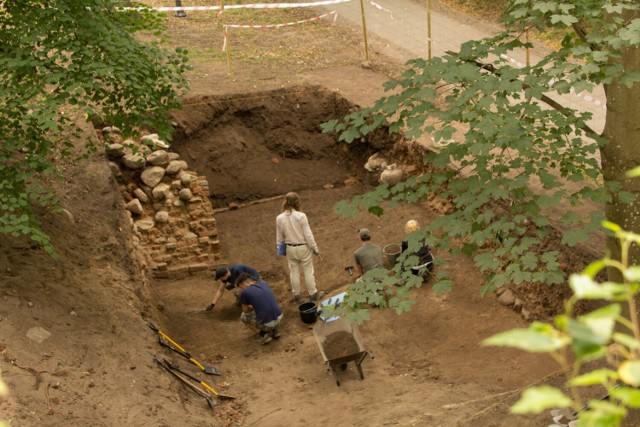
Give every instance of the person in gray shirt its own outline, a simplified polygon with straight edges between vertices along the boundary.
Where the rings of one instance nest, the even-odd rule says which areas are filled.
[[[383,268],[383,259],[381,247],[370,242],[371,238],[370,230],[366,228],[359,229],[359,237],[362,243],[362,244],[354,253],[354,259],[358,272],[362,275],[368,271],[377,268]]]

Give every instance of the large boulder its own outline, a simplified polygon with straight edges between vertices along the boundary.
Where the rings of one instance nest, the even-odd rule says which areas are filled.
[[[135,198],[137,199],[133,199],[125,205],[125,208],[131,212],[135,214],[139,215],[143,214],[144,211],[139,199]]]
[[[146,135],[141,138],[140,142],[154,150],[165,149],[169,148],[169,144],[161,140],[158,135],[154,133],[154,134]]]
[[[124,155],[121,160],[123,165],[127,168],[133,170],[137,170],[143,168],[146,162],[146,160],[143,154],[139,152],[133,153]]]
[[[144,184],[150,187],[154,187],[160,183],[165,174],[165,169],[159,166],[152,166],[145,169],[141,174],[141,179]]]
[[[386,169],[388,165],[388,161],[384,158],[378,153],[371,155],[364,166],[365,169],[370,172],[380,172]]]
[[[403,173],[402,169],[396,168],[398,167],[394,164],[387,166],[385,170],[381,173],[380,178],[381,183],[388,183],[389,187],[393,187],[403,179]]]
[[[172,175],[176,174],[180,171],[188,168],[188,166],[186,162],[182,160],[174,160],[169,163],[169,164],[166,169],[166,173]]]
[[[158,150],[151,153],[147,156],[147,162],[152,165],[155,166],[165,167],[169,165],[170,161],[169,154],[164,150]]]
[[[170,188],[168,184],[164,183],[160,183],[152,189],[152,196],[154,200],[162,200],[166,198],[168,193],[170,192]]]

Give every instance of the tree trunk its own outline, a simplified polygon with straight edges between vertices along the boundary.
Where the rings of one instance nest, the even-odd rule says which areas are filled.
[[[607,220],[620,225],[623,229],[640,234],[640,178],[627,178],[624,173],[640,165],[640,82],[636,82],[630,89],[616,81],[607,86],[607,114],[603,135],[608,139],[609,143],[601,149],[602,165],[605,183],[615,181],[622,183],[622,190],[630,192],[636,195],[636,200],[628,204],[620,202],[617,194],[612,194],[612,201],[605,206],[605,212]],[[634,70],[640,71],[640,46],[635,46],[624,50],[621,62],[626,72]],[[607,243],[607,249],[613,258],[619,259],[620,253],[620,247],[616,239],[608,238]],[[640,249],[635,244],[631,253],[631,263],[640,264]],[[620,277],[611,277],[610,271],[610,279],[616,279]]]

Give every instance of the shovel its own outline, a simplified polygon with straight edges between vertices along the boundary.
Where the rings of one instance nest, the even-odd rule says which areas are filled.
[[[204,366],[196,360],[182,347],[161,331],[154,325],[152,323],[148,323],[148,325],[152,330],[158,334],[158,339],[160,344],[179,354],[187,359],[201,370],[207,374],[212,375],[221,375],[221,373],[215,368],[211,366]]]
[[[173,364],[164,358],[164,363],[170,368],[175,371],[176,371],[192,380],[197,382],[204,387],[214,395],[218,398],[225,400],[233,400],[236,398],[234,397],[220,394],[210,386],[206,383],[193,376],[186,372],[181,370],[177,365]]]
[[[215,405],[213,399],[210,394],[202,390],[193,384],[173,369],[170,364],[166,361],[161,361],[154,357],[154,361],[163,368],[179,380],[186,386],[197,394],[206,399],[207,403],[213,412]]]

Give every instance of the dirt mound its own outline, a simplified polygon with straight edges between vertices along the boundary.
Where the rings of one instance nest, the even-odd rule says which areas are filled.
[[[196,97],[185,101],[183,110],[173,114],[178,128],[172,148],[194,168],[206,176],[210,184],[212,201],[218,207],[231,203],[260,199],[283,194],[294,189],[298,191],[331,186],[342,186],[347,179],[360,172],[365,161],[376,149],[393,143],[393,139],[380,137],[385,133],[380,131],[362,141],[349,145],[337,142],[335,136],[322,133],[320,125],[329,120],[348,114],[355,106],[339,94],[320,87],[294,87],[274,91],[216,97]]]

